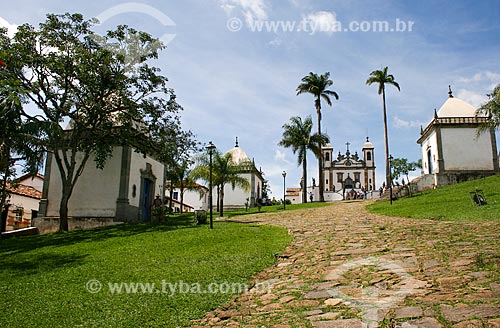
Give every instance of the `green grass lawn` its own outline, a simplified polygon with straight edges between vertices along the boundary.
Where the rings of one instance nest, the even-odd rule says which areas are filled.
[[[423,192],[416,195],[414,197],[404,198],[394,201],[392,207],[388,201],[382,201],[374,203],[368,206],[368,210],[374,213],[382,214],[392,216],[398,216],[416,218],[451,220],[471,220],[494,219],[500,219],[500,176],[498,175],[483,179],[475,180]],[[476,189],[482,189],[488,205],[480,206],[474,205],[468,192]]]
[[[207,290],[212,282],[223,288],[235,283],[248,283],[251,276],[275,263],[275,254],[280,252],[292,240],[283,228],[232,223],[216,223],[211,231],[207,225],[173,229],[177,219],[174,217],[165,225],[131,224],[97,229],[10,239],[0,241],[0,305],[2,312],[0,319],[0,327],[176,327],[189,326],[191,319],[200,318],[206,312],[229,300],[232,293],[198,293],[198,285],[201,291]],[[151,292],[125,293],[119,294],[111,292],[110,283],[155,283],[155,289]],[[87,282],[95,279],[103,286],[100,292],[92,293],[87,290]],[[170,286],[177,286],[177,292],[171,293]],[[95,282],[89,288],[96,288],[99,284]],[[183,223],[184,219],[181,215],[179,222]],[[178,292],[181,287],[185,293]]]
[[[283,211],[283,205],[272,205],[270,206],[262,206],[259,212],[258,207],[250,208],[248,210],[242,209],[236,210],[224,211],[224,217],[231,217],[250,214],[263,213],[269,213],[274,212]],[[302,204],[286,204],[286,211],[296,210],[301,209],[313,208],[327,206],[331,206],[332,204],[331,202],[327,202],[323,203],[319,202],[310,202]],[[218,217],[219,213],[214,211],[214,216]]]

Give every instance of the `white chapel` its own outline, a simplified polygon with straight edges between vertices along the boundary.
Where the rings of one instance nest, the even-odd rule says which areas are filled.
[[[416,183],[419,189],[433,188],[488,176],[498,173],[499,169],[495,130],[491,128],[478,135],[478,127],[487,122],[490,118],[477,112],[475,108],[461,99],[455,98],[452,94],[451,87],[449,87],[448,98],[438,111],[434,110],[434,117],[426,127],[421,129],[420,137],[417,142],[421,146],[423,177]]]

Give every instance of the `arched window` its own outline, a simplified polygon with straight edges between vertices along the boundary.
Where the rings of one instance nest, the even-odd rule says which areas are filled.
[[[369,150],[367,153],[367,160],[370,161],[372,160],[371,152]]]
[[[326,161],[330,161],[330,154],[331,153],[327,152],[325,154],[325,159]]]

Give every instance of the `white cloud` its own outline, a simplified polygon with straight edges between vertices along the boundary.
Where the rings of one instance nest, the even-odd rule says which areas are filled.
[[[394,116],[393,121],[395,123],[393,123],[396,128],[402,128],[419,127],[425,125],[425,123],[417,121],[410,121],[404,120],[398,117],[399,116]]]
[[[276,161],[282,161],[287,162],[286,160],[286,156],[285,152],[281,151],[280,149],[276,149],[275,155],[274,157]]]
[[[498,73],[493,72],[489,71],[484,71],[486,72],[481,72],[477,73],[471,77],[462,77],[457,80],[460,82],[466,83],[481,82],[485,81],[496,84],[500,83],[500,74]]]
[[[338,30],[339,23],[336,18],[336,12],[319,11],[317,12],[311,13],[305,16],[304,19],[309,25],[308,28],[312,33],[319,32],[324,32],[331,33]]]
[[[13,36],[17,30],[18,25],[12,24],[11,24],[6,20],[4,18],[0,17],[0,27],[2,27],[7,28],[9,37],[13,37]]]
[[[487,96],[484,94],[479,93],[469,90],[464,89],[461,89],[456,93],[456,97],[463,100],[471,105],[476,108],[483,104],[487,101]]]
[[[280,39],[275,39],[273,40],[269,42],[268,41],[268,45],[275,47],[281,46],[280,45],[284,42]]]
[[[244,17],[247,24],[251,24],[254,20],[263,20],[267,19],[267,9],[264,0],[219,0],[221,8],[225,11],[227,15],[234,15],[234,8],[239,8]]]

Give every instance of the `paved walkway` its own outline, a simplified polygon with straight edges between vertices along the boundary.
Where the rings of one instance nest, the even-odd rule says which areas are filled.
[[[194,327],[315,327],[319,328],[356,327],[500,327],[500,225],[496,222],[441,222],[437,220],[416,220],[381,216],[367,213],[362,202],[342,202],[331,206],[313,209],[247,216],[237,219],[243,222],[256,222],[286,227],[295,239],[279,257],[277,265],[267,269],[254,277],[256,284],[252,290],[237,297],[227,306],[207,314],[204,318],[193,323]]]

